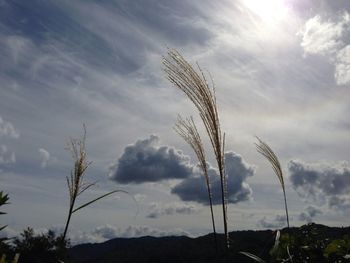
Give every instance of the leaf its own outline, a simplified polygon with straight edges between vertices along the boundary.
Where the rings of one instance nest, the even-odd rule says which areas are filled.
[[[266,262],[257,256],[248,252],[239,252],[239,253],[244,255],[260,263],[266,263]]]
[[[123,190],[116,190],[109,192],[98,197],[80,206],[72,211],[72,214],[81,209],[95,202],[112,194],[118,192],[122,192],[128,194],[128,192]]]
[[[7,204],[9,204],[8,202],[9,198],[8,194],[3,195],[5,194],[1,191],[0,194],[0,206]]]

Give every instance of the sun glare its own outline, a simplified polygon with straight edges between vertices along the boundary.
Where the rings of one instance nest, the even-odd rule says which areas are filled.
[[[276,23],[281,21],[285,19],[288,15],[288,9],[286,5],[283,0],[243,0],[244,5],[252,12],[266,22]]]

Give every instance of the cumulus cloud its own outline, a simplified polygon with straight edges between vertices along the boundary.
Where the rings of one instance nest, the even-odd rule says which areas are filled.
[[[50,159],[50,153],[46,150],[42,148],[40,148],[38,149],[40,158],[41,164],[40,163],[41,168],[46,168]]]
[[[334,76],[335,80],[338,85],[344,85],[350,83],[350,45],[348,45],[350,38],[350,15],[348,12],[344,12],[343,14],[334,19],[326,19],[318,15],[308,20],[299,34],[302,36],[301,46],[306,54],[322,55],[328,58],[335,68]]]
[[[264,228],[280,228],[286,225],[286,216],[284,215],[277,215],[273,218],[267,219],[269,218],[263,217],[262,219],[258,220],[257,226]]]
[[[324,21],[320,15],[316,15],[316,16],[308,20],[305,24],[302,31],[300,33],[302,36],[302,40],[301,45],[304,50],[305,54],[319,54],[323,55],[334,54],[343,44],[341,38],[344,30],[343,25],[343,21],[336,22],[328,21]]]
[[[156,182],[168,179],[180,179],[189,177],[192,173],[192,168],[189,157],[185,155],[179,150],[172,147],[159,145],[159,137],[152,135],[147,139],[143,140],[139,140],[134,144],[127,146],[124,150],[124,152],[116,164],[110,167],[111,173],[110,172],[111,179],[119,183],[125,184],[132,183],[137,184],[149,182]]]
[[[193,205],[182,203],[176,203],[164,204],[164,205],[157,203],[152,203],[149,208],[150,212],[148,213],[146,217],[149,218],[155,219],[165,215],[184,214],[189,214],[198,213],[200,210],[196,207]]]
[[[15,163],[16,162],[16,158],[15,153],[9,150],[6,145],[0,145],[0,165],[5,164]]]
[[[134,144],[127,146],[116,164],[110,167],[110,172],[111,179],[119,183],[126,184],[131,183],[138,184],[150,182],[158,182],[170,179],[181,179],[181,182],[176,185],[172,188],[171,193],[179,196],[182,201],[192,201],[203,204],[208,205],[208,197],[207,188],[201,172],[198,166],[190,163],[190,158],[182,153],[183,152],[172,147],[159,145],[159,137],[152,135],[147,139],[143,140],[139,140]],[[226,168],[226,172],[228,176],[228,190],[229,194],[228,199],[230,203],[235,203],[247,200],[251,197],[252,191],[250,187],[246,182],[246,179],[254,174],[254,168],[243,160],[241,156],[233,152],[228,152],[225,154]],[[208,164],[208,172],[211,179],[211,185],[213,197],[213,204],[221,204],[221,184],[217,169],[213,168]]]
[[[99,226],[89,232],[79,232],[71,235],[71,239],[74,244],[85,243],[102,242],[110,239],[117,238],[131,238],[145,236],[152,236],[156,237],[169,236],[182,236],[184,235],[188,237],[189,233],[183,230],[178,228],[166,230],[162,230],[160,229],[147,226],[130,226],[124,229],[119,228],[111,225],[106,225],[102,226]]]
[[[289,164],[290,180],[294,189],[296,190],[299,195],[307,200],[311,200],[318,203],[319,205],[328,204],[329,207],[335,209],[350,205],[350,199],[349,195],[350,191],[350,168],[348,164],[344,163],[332,165],[328,164],[306,164],[300,161],[291,160]]]
[[[3,120],[1,116],[0,117],[0,137],[5,136],[12,138],[19,138],[19,133],[14,127],[12,123],[7,121]]]
[[[254,167],[246,163],[241,156],[233,152],[227,152],[225,155],[226,172],[228,177],[228,199],[229,203],[236,203],[250,199],[252,192],[250,186],[246,183],[246,179],[254,175]],[[192,201],[207,205],[209,205],[207,189],[204,178],[199,173],[182,181],[172,189],[172,193],[178,195],[182,201]],[[210,166],[208,171],[211,182],[211,188],[213,196],[213,204],[221,204],[221,188],[220,177],[217,170],[211,167]]]
[[[311,223],[316,216],[318,215],[322,215],[324,213],[321,210],[316,208],[312,206],[309,206],[305,208],[305,211],[299,214],[299,220],[304,221],[308,222],[306,223]]]

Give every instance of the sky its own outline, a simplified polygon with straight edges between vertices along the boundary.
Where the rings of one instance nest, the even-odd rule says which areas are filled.
[[[73,158],[65,146],[70,139],[82,136],[84,123],[87,129],[86,148],[91,165],[86,173],[85,181],[98,183],[78,198],[80,204],[109,191],[122,189],[131,195],[119,193],[98,202],[73,215],[68,235],[74,243],[99,242],[116,237],[181,235],[198,236],[211,232],[210,212],[203,178],[193,151],[173,130],[177,115],[193,116],[204,141],[213,192],[214,209],[218,231],[223,232],[220,201],[219,180],[213,152],[196,109],[186,97],[166,79],[162,59],[170,48],[175,48],[194,66],[198,63],[207,76],[211,76],[215,84],[221,127],[226,134],[226,167],[228,178],[228,231],[247,229],[278,229],[286,226],[283,196],[280,185],[269,164],[255,149],[256,136],[267,142],[279,157],[284,173],[291,226],[299,226],[311,221],[332,226],[347,226],[350,213],[350,122],[347,114],[350,110],[350,0],[228,0],[216,1],[162,0],[40,1],[0,0],[0,190],[9,194],[11,203],[1,209],[8,213],[1,216],[1,222],[8,225],[1,235],[15,236],[29,225],[39,232],[49,229],[62,231],[67,215],[69,201],[66,180],[73,166]]]

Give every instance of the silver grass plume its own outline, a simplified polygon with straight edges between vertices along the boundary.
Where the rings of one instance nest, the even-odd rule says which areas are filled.
[[[227,195],[225,171],[224,156],[224,137],[221,132],[214,85],[210,87],[203,72],[197,63],[198,72],[187,62],[177,50],[173,49],[168,49],[168,56],[163,58],[164,71],[166,74],[167,79],[183,92],[184,92],[193,103],[197,109],[205,127],[213,149],[219,170],[221,186],[221,194],[224,226],[224,230],[226,238],[226,248],[229,249],[229,239],[227,225]]]
[[[212,224],[216,249],[218,249],[217,244],[217,238],[215,224],[215,220],[213,211],[212,196],[210,180],[208,173],[208,166],[206,160],[205,152],[202,141],[192,117],[184,119],[178,114],[178,118],[174,128],[177,133],[189,144],[195,153],[199,162],[199,165],[204,175],[208,193],[208,196],[211,214]]]
[[[274,172],[278,178],[280,182],[283,191],[284,197],[286,215],[288,230],[290,226],[289,223],[289,219],[287,203],[285,187],[284,179],[282,169],[279,161],[276,155],[270,147],[264,142],[257,137],[258,143],[255,143],[258,152],[264,156],[270,163],[272,167]]]

